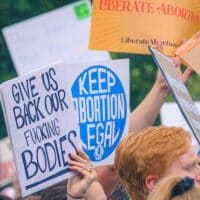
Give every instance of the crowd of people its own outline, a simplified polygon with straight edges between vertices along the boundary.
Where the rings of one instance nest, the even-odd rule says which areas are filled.
[[[136,109],[130,114],[130,123],[129,134],[122,139],[116,150],[114,165],[101,166],[97,167],[92,166],[88,157],[85,153],[79,150],[77,154],[71,153],[71,160],[68,160],[69,168],[77,173],[75,176],[70,179],[44,190],[36,195],[25,198],[27,200],[63,200],[67,199],[72,200],[79,199],[98,200],[115,199],[120,198],[113,195],[113,191],[117,188],[123,188],[127,193],[129,199],[136,200],[177,200],[181,199],[190,200],[195,200],[200,199],[200,189],[198,184],[200,183],[200,161],[192,146],[190,133],[182,128],[177,127],[155,126],[151,126],[156,118],[162,105],[165,101],[170,92],[160,72],[158,72],[155,83],[146,97]],[[193,71],[188,67],[182,74],[180,67],[180,62],[178,58],[174,58],[174,63],[181,78],[185,83],[188,79]],[[2,195],[0,199],[5,200],[10,198]],[[157,47],[161,50],[162,46]]]

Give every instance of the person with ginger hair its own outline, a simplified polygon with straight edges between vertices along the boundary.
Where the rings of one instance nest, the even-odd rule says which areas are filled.
[[[200,198],[200,187],[197,183],[196,184],[194,179],[188,177],[172,176],[168,176],[159,181],[159,182],[155,187],[148,197],[147,200],[199,200]]]
[[[155,82],[151,89],[147,95],[141,103],[137,106],[135,110],[131,113],[129,123],[129,132],[132,133],[140,131],[145,128],[152,125],[157,117],[162,106],[168,96],[169,96],[170,92],[168,87],[160,72],[158,70]],[[95,169],[97,173],[99,182],[100,182],[107,196],[110,197],[115,188],[117,187],[119,183],[119,179],[116,173],[113,165],[108,165],[104,166],[96,167]],[[179,76],[184,83],[187,82],[193,71],[191,68],[186,68],[184,72],[181,71],[181,64],[180,59],[177,57],[172,59],[175,65],[176,69],[177,72]],[[160,43],[156,48],[162,52],[162,46]],[[111,198],[115,200],[115,197]]]
[[[190,133],[181,128],[173,127],[158,126],[156,127],[149,127],[135,134],[134,133],[130,134],[123,139],[119,145],[116,151],[115,160],[115,168],[121,182],[121,183],[129,194],[132,199],[137,200],[146,200],[148,195],[153,189],[155,185],[162,177],[170,175],[174,175],[187,176],[193,178],[198,183],[200,183],[200,171],[199,158],[192,148],[191,141]]]

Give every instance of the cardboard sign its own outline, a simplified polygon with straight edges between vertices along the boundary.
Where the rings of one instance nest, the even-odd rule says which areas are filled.
[[[186,87],[178,75],[175,68],[175,65],[172,60],[155,49],[149,47],[149,49],[156,65],[161,71],[161,72],[173,94],[178,105],[180,110],[192,131],[192,132],[196,139],[199,144],[200,144],[200,123],[199,118],[200,120],[200,114],[193,101],[192,100]]]
[[[82,0],[63,7],[32,18],[16,24],[7,27],[3,29],[3,34],[16,70],[19,75],[22,75],[41,66],[45,66],[58,60],[63,60],[67,63],[78,63],[88,61],[109,60],[111,56],[106,52],[99,52],[88,50],[89,36],[91,13],[91,5],[89,0]]]
[[[147,46],[150,45],[155,45],[157,41],[161,41],[166,51],[167,55],[171,55],[174,51],[175,48],[179,46],[181,40],[185,38],[189,38],[200,29],[200,4],[199,0],[173,0],[163,1],[159,0],[145,1],[119,0],[94,0],[93,3],[92,19],[90,37],[90,48],[98,50],[107,50],[117,52],[126,52],[144,54],[149,54]]]
[[[68,72],[70,75],[71,89],[75,107],[78,117],[78,121],[82,144],[83,150],[87,153],[94,165],[107,164],[114,164],[114,158],[115,150],[124,135],[128,133],[129,111],[129,62],[126,58],[120,60],[113,60],[108,62],[88,63],[80,65],[70,65],[70,70]]]
[[[3,108],[8,131],[11,138],[22,189],[23,195],[32,193],[54,184],[71,176],[66,163],[68,157],[68,153],[75,150],[75,145],[79,145],[79,132],[83,150],[89,155],[91,161],[96,165],[113,164],[114,158],[115,150],[124,135],[128,133],[129,111],[129,61],[125,59],[104,62],[75,64],[56,64],[32,73],[28,75],[9,81],[1,86],[1,92]]]
[[[177,56],[179,56],[186,65],[191,67],[193,69],[199,74],[200,74],[200,60],[199,62],[200,54],[200,32],[198,32],[189,40],[185,43],[179,48],[175,52]]]
[[[8,137],[4,138],[5,139],[0,140],[0,188],[12,182],[12,179],[15,174],[16,174],[16,170],[13,158],[13,154],[12,153],[10,144],[9,139]]]
[[[25,196],[43,189],[68,178],[72,176],[72,174],[69,170],[67,162],[70,152],[75,152],[76,148],[75,145],[80,146],[79,140],[80,142],[79,133],[77,127],[77,120],[73,105],[70,88],[70,85],[66,76],[68,72],[65,63],[56,63],[37,71],[1,84],[0,91],[3,109],[7,128],[11,142],[21,188],[23,196]]]

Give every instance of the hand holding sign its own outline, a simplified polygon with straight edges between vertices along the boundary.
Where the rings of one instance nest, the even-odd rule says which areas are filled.
[[[172,59],[174,63],[175,69],[176,67],[176,71],[183,82],[186,83],[190,77],[193,71],[190,67],[186,68],[184,72],[181,71],[181,61],[179,57],[177,56],[175,57],[172,58]],[[158,70],[156,78],[155,85],[159,88],[160,88],[163,94],[163,97],[167,97],[168,96],[170,92],[166,82],[161,73],[159,69]],[[163,46],[162,43],[158,43],[157,46],[157,50],[161,52],[162,54],[163,50]]]
[[[97,179],[97,175],[93,168],[87,155],[80,150],[78,148],[78,155],[74,154],[71,154],[71,156],[73,160],[70,160],[68,161],[70,169],[75,171],[79,173],[78,174],[69,180],[67,186],[67,191],[68,197],[81,198],[85,198],[87,191],[92,183]]]
[[[77,130],[77,122],[76,115],[74,110],[68,78],[65,77],[68,73],[65,63],[56,63],[40,69],[24,76],[19,77],[5,83],[3,83],[0,91],[4,113],[6,119],[8,132],[12,143],[12,147],[15,158],[20,183],[22,192],[22,196],[25,196],[52,185],[72,176],[67,164],[68,152],[74,152],[76,149],[75,145],[80,145],[79,140],[79,133]]]
[[[47,67],[20,77],[3,84],[0,91],[8,131],[11,138],[14,151],[23,196],[30,194],[64,180],[72,175],[68,163],[69,157],[67,153],[77,151],[75,146],[80,146],[78,128],[80,128],[80,139],[82,140],[83,148],[93,162],[100,164],[112,164],[113,162],[115,149],[121,139],[128,131],[128,118],[129,92],[128,88],[129,82],[128,73],[129,68],[128,60],[113,60],[115,61],[80,64],[71,64],[67,66],[63,63],[53,64]]]
[[[94,200],[92,199],[101,200],[106,200],[107,198],[101,185],[98,181],[96,172],[94,171],[87,155],[82,152],[83,151],[78,150],[78,155],[72,154],[73,161],[69,161],[69,165],[70,169],[74,170],[79,173],[74,177],[72,178],[68,181],[67,190],[67,196],[69,200],[78,199],[83,199],[87,198],[89,200]]]
[[[173,61],[168,57],[159,52],[155,49],[149,47],[149,49],[151,53],[155,63],[162,73],[175,98],[176,102],[177,102],[182,113],[191,129],[193,133],[193,134],[200,145],[200,133],[199,135],[200,127],[199,129],[200,125],[199,118],[200,120],[200,114],[198,110],[192,100],[186,87],[181,79],[181,77],[177,74]],[[187,77],[188,73],[182,77]]]

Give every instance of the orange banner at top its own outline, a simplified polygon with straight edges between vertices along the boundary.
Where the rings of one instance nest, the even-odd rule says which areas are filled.
[[[163,43],[166,54],[171,55],[175,52],[174,51],[179,45],[182,39],[189,38],[195,33],[200,30],[200,0],[167,0],[169,1],[161,0],[142,1],[126,0],[93,0],[93,7],[91,27],[90,38],[90,49],[103,50],[118,52],[126,52],[144,54],[148,54],[147,45],[154,46],[159,41]]]

